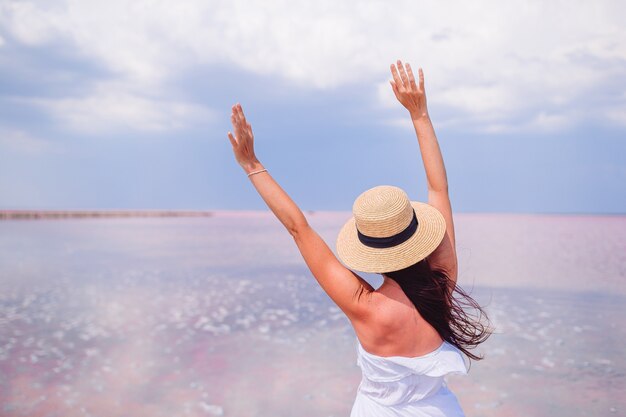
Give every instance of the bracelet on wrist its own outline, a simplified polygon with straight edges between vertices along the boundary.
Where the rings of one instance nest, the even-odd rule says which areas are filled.
[[[247,174],[248,177],[250,177],[256,174],[262,173],[263,172],[267,172],[267,168],[266,170],[265,168],[260,170],[254,171],[253,171]]]

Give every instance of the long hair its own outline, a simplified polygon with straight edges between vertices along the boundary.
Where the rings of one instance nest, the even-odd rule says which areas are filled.
[[[486,313],[476,301],[460,287],[452,283],[450,279],[443,271],[431,269],[427,258],[404,269],[383,274],[398,283],[403,291],[415,306],[422,317],[435,328],[442,338],[455,346],[471,359],[481,360],[484,356],[477,356],[469,351],[485,341],[491,335],[493,331]],[[474,309],[474,314],[469,313],[466,308]]]

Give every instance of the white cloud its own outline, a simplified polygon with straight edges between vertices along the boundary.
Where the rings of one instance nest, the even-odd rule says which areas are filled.
[[[626,67],[626,32],[622,20],[626,6],[610,0],[590,2],[497,1],[447,2],[405,0],[396,2],[320,0],[316,2],[228,0],[207,2],[199,0],[182,2],[110,0],[106,1],[66,0],[44,7],[35,2],[9,1],[0,6],[0,24],[22,43],[40,45],[53,40],[63,40],[116,73],[124,80],[157,88],[178,75],[180,71],[201,64],[230,65],[256,73],[276,75],[300,84],[322,89],[360,82],[386,84],[378,88],[381,105],[390,97],[388,65],[398,57],[425,68],[430,103],[445,108],[449,119],[443,122],[469,124],[486,129],[516,125],[562,127],[573,121],[561,107],[585,105],[585,98],[621,77],[623,83]],[[607,100],[596,110],[599,115],[624,112],[624,103]],[[120,98],[136,111],[149,105],[120,93]],[[57,106],[72,106],[78,103],[68,99]],[[112,102],[112,97],[102,96],[99,101]]]
[[[3,27],[13,36],[25,44],[30,45],[39,45],[48,41],[57,35],[58,24],[55,23],[56,18],[39,7],[33,2],[9,1],[0,5],[0,21]]]
[[[158,132],[181,129],[193,125],[203,124],[214,120],[214,113],[208,108],[184,102],[174,101],[159,97],[142,96],[123,84],[117,83],[101,83],[87,96],[78,98],[44,99],[30,99],[25,101],[31,104],[38,106],[50,112],[61,124],[79,132],[88,133],[110,132],[117,130],[129,130]]]

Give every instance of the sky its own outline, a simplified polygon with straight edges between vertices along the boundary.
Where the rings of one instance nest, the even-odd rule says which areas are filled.
[[[228,137],[231,105],[240,102],[253,128],[257,157],[304,210],[350,210],[355,197],[370,187],[387,183],[403,188],[413,200],[426,200],[426,182],[415,134],[407,111],[395,100],[390,85],[389,65],[398,59],[424,69],[429,110],[445,160],[453,210],[460,212],[565,213],[626,213],[626,25],[626,3],[619,1],[360,1],[346,0],[182,1],[0,0],[0,209],[153,209],[258,210],[266,207],[234,159]]]

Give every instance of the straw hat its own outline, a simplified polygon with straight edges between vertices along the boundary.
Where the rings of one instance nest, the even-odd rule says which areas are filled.
[[[355,201],[353,207],[353,217],[343,227],[338,236],[336,244],[339,257],[344,264],[352,269],[364,272],[377,273],[391,272],[403,269],[424,259],[438,247],[444,237],[446,225],[443,215],[434,207],[425,203],[410,201],[407,195],[402,189],[392,186],[378,186],[365,191]]]

